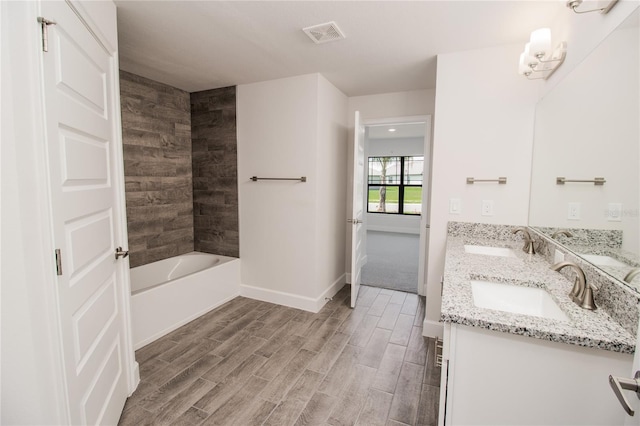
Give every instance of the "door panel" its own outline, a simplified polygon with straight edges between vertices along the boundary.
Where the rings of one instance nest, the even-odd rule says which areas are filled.
[[[362,124],[359,112],[355,111],[354,139],[353,178],[353,202],[351,220],[352,225],[351,282],[351,295],[350,306],[355,307],[361,279],[361,272],[364,261],[365,251],[364,243],[365,239],[364,214],[364,127]]]
[[[57,288],[65,374],[71,424],[117,423],[128,393],[124,364],[125,356],[125,330],[124,307],[120,306],[124,296],[124,286],[119,278],[118,265],[114,255],[116,245],[115,212],[117,189],[113,184],[114,165],[119,156],[114,152],[117,128],[116,115],[117,107],[109,95],[114,87],[113,76],[117,75],[114,58],[91,33],[66,2],[42,2],[42,15],[57,23],[48,27],[49,52],[43,53],[46,132],[51,187],[52,213],[55,243],[62,253],[62,275],[58,277]]]

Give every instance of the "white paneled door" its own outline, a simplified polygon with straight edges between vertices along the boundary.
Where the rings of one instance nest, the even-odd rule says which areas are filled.
[[[358,110],[355,114],[354,137],[353,174],[353,202],[351,218],[348,220],[352,223],[351,270],[351,294],[350,307],[355,307],[361,279],[361,272],[364,261],[365,251],[364,243],[365,239],[365,228],[363,222],[364,214],[364,128]]]
[[[54,240],[61,255],[61,268],[57,282],[57,299],[64,363],[69,420],[73,424],[117,424],[128,393],[126,308],[122,272],[114,255],[116,247],[124,243],[115,239],[121,230],[122,216],[119,209],[117,187],[120,156],[115,150],[119,148],[117,108],[113,94],[117,68],[115,59],[65,1],[42,2],[41,12],[44,18],[56,24],[47,26],[48,52],[42,52],[47,146],[48,152]]]

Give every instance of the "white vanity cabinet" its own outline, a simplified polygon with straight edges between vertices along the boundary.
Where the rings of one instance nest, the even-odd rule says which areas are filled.
[[[632,365],[632,355],[550,341],[451,323],[446,323],[443,341],[443,357],[439,425],[621,425],[624,421],[625,414],[608,384],[609,374],[627,377]]]

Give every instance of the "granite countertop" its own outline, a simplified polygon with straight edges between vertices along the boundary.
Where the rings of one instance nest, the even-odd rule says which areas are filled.
[[[547,261],[541,255],[528,255],[522,251],[522,242],[448,235],[442,299],[441,321],[465,325],[552,341],[625,353],[634,353],[636,338],[616,322],[602,309],[591,311],[578,307],[568,296],[573,284],[562,275],[551,270]],[[481,308],[474,306],[470,280],[482,280],[534,287],[544,287],[569,318],[568,322]],[[517,257],[500,257],[466,253],[464,249],[464,244],[512,248]]]

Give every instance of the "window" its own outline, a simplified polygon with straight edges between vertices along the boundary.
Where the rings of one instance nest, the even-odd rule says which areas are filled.
[[[422,206],[422,191],[424,156],[392,156],[388,157],[368,157],[368,173],[367,212],[372,213],[403,214],[420,215]]]

